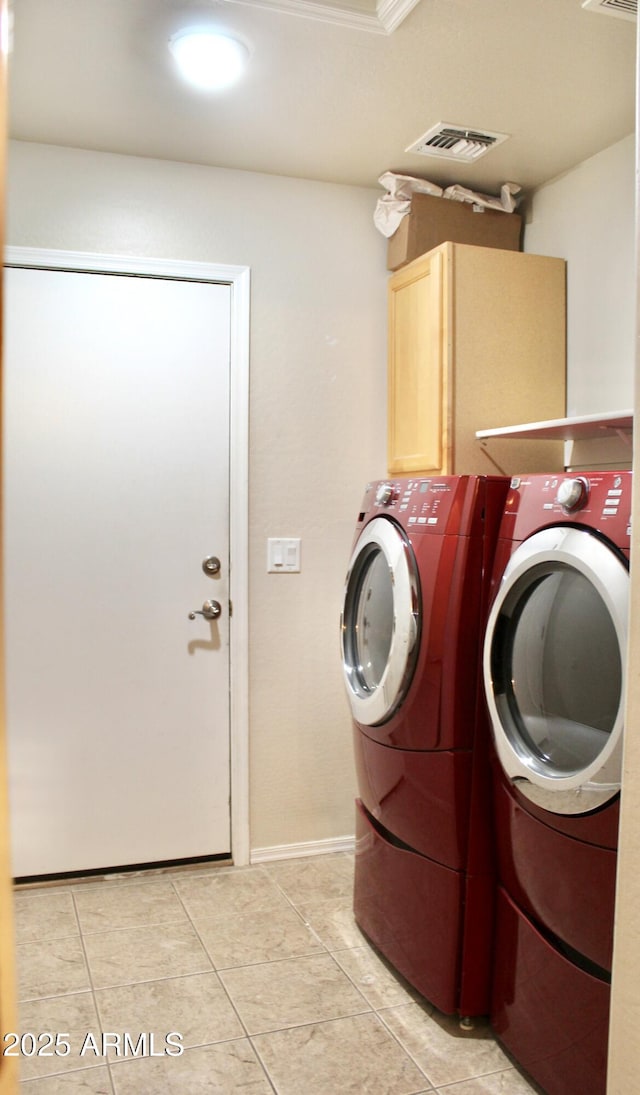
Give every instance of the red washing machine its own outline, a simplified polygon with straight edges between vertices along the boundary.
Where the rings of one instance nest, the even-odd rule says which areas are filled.
[[[358,785],[354,906],[357,923],[392,965],[442,1012],[470,1016],[488,1013],[491,933],[495,880],[490,819],[491,812],[487,722],[481,689],[481,648],[487,612],[493,553],[509,481],[500,477],[460,476],[374,482],[367,487],[357,525],[355,544],[347,576],[341,627],[344,676],[352,711]]]
[[[494,565],[494,599],[489,616],[484,647],[484,680],[494,743],[494,804],[499,886],[498,890],[491,1019],[496,1034],[513,1056],[550,1095],[601,1095],[605,1093],[626,662],[632,472],[593,472],[572,478],[537,475],[515,480],[507,498]]]

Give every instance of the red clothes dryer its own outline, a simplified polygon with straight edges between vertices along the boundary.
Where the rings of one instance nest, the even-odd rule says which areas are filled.
[[[494,563],[494,595],[484,643],[484,679],[494,744],[494,808],[499,881],[491,1017],[495,1032],[514,1057],[550,1095],[605,1095],[626,658],[629,574],[631,472],[595,472],[573,478],[536,475],[514,480],[507,499]]]
[[[500,477],[458,476],[370,483],[357,522],[355,545],[348,570],[341,626],[343,670],[352,713],[358,785],[354,906],[357,923],[393,966],[443,1012],[468,1016],[488,1013],[490,944],[495,880],[490,822],[490,786],[487,751],[488,727],[481,691],[480,654],[487,612],[493,552],[509,481]]]

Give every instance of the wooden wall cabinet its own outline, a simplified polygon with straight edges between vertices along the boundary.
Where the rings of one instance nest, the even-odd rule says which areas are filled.
[[[563,443],[543,440],[501,439],[476,440],[476,430],[563,417],[566,412],[566,263],[561,259],[446,242],[393,274],[389,283],[388,471],[391,476],[422,474],[510,474],[563,470]]]

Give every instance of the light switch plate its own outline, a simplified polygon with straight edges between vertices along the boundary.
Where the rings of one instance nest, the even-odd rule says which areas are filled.
[[[300,538],[268,538],[267,545],[268,549],[267,556],[267,573],[295,573],[300,572],[300,543]]]

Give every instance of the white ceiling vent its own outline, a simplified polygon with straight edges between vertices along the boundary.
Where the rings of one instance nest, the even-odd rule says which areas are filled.
[[[582,8],[634,21],[637,17],[637,0],[583,0]]]
[[[473,162],[485,154],[492,148],[508,139],[509,135],[457,126],[440,121],[404,151],[465,162]]]

